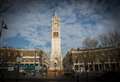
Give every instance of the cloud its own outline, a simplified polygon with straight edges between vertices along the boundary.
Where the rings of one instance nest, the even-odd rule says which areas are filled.
[[[114,2],[111,6],[108,4],[112,4],[111,3],[107,4],[106,5],[106,1],[91,0],[91,2],[88,0],[75,0],[77,1],[71,0],[54,0],[53,2],[50,0],[43,0],[45,1],[37,0],[25,0],[17,1],[19,0],[14,0],[14,5],[11,7],[12,8],[5,13],[4,14],[6,23],[7,23],[9,29],[8,31],[4,31],[4,39],[12,38],[17,36],[20,35],[26,42],[27,40],[29,44],[22,47],[29,48],[41,48],[48,51],[49,53],[51,50],[51,21],[55,4],[58,4],[56,8],[56,12],[59,17],[60,17],[61,22],[61,32],[62,50],[64,53],[71,48],[83,47],[82,46],[82,42],[84,38],[89,37],[95,38],[99,36],[101,34],[110,31],[117,30],[115,29],[120,30],[118,27],[120,26],[118,20],[119,22],[120,15],[115,13],[120,13],[117,11],[120,7],[117,7],[117,9],[113,8],[115,3]],[[109,6],[110,6],[110,9],[109,10]]]

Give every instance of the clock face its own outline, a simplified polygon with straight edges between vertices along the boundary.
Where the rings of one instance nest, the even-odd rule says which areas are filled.
[[[58,32],[53,32],[53,37],[58,37]]]
[[[56,26],[54,27],[58,27],[59,24],[57,23],[53,24]]]

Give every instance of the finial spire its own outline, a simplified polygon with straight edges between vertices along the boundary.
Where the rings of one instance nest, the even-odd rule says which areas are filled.
[[[56,2],[55,5],[53,9],[53,16],[57,16],[56,10],[58,6],[58,4]]]

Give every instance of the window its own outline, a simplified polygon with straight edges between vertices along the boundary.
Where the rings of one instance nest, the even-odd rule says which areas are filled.
[[[53,32],[53,37],[58,37],[58,32]]]
[[[75,65],[75,70],[78,70],[78,65]]]

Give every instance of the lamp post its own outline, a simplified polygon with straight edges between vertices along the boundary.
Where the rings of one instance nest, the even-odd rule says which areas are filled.
[[[0,47],[2,47],[2,33],[3,29],[7,29],[6,30],[8,29],[6,24],[5,23],[3,19],[0,21],[1,22],[0,27],[0,40],[1,44],[0,42],[1,46]]]

